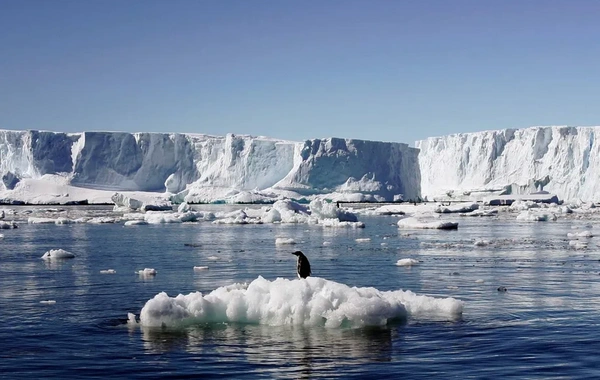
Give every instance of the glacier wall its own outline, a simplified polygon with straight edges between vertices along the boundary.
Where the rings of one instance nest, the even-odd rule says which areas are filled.
[[[430,138],[416,142],[415,147],[420,149],[419,162],[421,177],[421,194],[431,200],[449,192],[462,193],[485,190],[498,190],[507,193],[527,193],[538,190],[543,190],[556,194],[562,199],[591,201],[600,200],[600,129],[596,127],[534,127],[523,129],[510,129],[460,134]]]
[[[103,132],[61,133],[41,131],[0,131],[0,188],[6,191],[15,188],[22,178],[40,179],[47,174],[59,175],[67,179],[70,185],[82,188],[116,191],[135,191],[181,193],[181,199],[214,201],[228,194],[244,191],[294,192],[300,195],[339,193],[361,194],[372,200],[392,200],[400,194],[406,199],[416,199],[420,193],[420,180],[417,150],[405,144],[341,139],[336,138],[298,142],[229,134],[221,137],[198,134],[178,134]]]

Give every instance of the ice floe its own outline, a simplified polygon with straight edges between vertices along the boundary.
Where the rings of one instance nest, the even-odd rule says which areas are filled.
[[[407,318],[432,318],[450,320],[460,317],[463,310],[463,302],[452,298],[437,298],[416,294],[410,291],[383,291],[373,288],[358,288],[316,277],[299,280],[291,280],[280,278],[270,281],[260,276],[248,284],[234,284],[218,288],[206,295],[198,292],[170,297],[163,291],[146,302],[140,313],[139,322],[142,326],[176,328],[202,323],[224,323],[231,322],[261,324],[276,326],[287,325],[324,326],[329,328],[375,326],[384,325],[395,320],[403,320]],[[135,316],[130,314],[128,318],[130,324],[137,324]]]

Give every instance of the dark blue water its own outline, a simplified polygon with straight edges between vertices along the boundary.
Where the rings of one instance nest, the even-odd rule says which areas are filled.
[[[5,237],[0,242],[0,377],[7,378],[365,378],[599,378],[600,371],[596,353],[600,352],[600,252],[592,237],[587,250],[570,249],[566,235],[573,225],[589,229],[590,221],[571,217],[552,222],[518,223],[511,219],[461,218],[459,231],[399,231],[394,217],[361,217],[366,229],[340,229],[308,225],[215,225],[208,223],[124,227],[120,224],[36,225],[21,223],[18,229],[1,231]],[[237,282],[249,282],[257,278],[295,277],[295,258],[289,252],[301,248],[310,258],[314,275],[354,286],[368,286],[383,290],[409,289],[419,294],[459,298],[466,302],[462,319],[451,321],[413,319],[383,327],[371,327],[358,329],[222,324],[193,326],[176,331],[146,330],[126,325],[127,312],[138,314],[146,301],[163,290],[172,296],[197,291],[207,292]],[[40,258],[47,250],[61,248],[78,255],[74,259],[48,263]],[[421,260],[422,264],[410,268],[394,266],[396,260],[409,257]],[[142,278],[133,272],[148,267],[158,270],[156,277]],[[296,246],[275,246],[275,237],[294,238]],[[474,247],[476,239],[489,239],[490,245]],[[193,266],[208,265],[209,271],[193,272]],[[101,269],[116,269],[116,274],[100,274]],[[356,238],[371,238],[370,242],[356,242]],[[506,286],[507,292],[498,292],[498,286]],[[51,299],[55,304],[39,303]]]

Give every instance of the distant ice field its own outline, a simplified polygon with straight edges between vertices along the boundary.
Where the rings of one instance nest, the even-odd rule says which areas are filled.
[[[75,373],[80,377],[158,378],[168,376],[251,378],[329,378],[366,377],[377,378],[449,376],[461,377],[584,378],[595,372],[596,362],[600,290],[600,252],[597,241],[598,216],[594,210],[526,207],[505,208],[486,216],[468,217],[455,213],[436,213],[425,205],[403,210],[364,205],[344,208],[344,218],[353,213],[365,228],[334,227],[320,223],[214,223],[220,219],[265,215],[259,206],[196,205],[192,211],[215,216],[191,222],[125,225],[126,221],[144,220],[108,207],[6,207],[4,223],[15,222],[18,228],[3,229],[0,241],[0,372],[8,378],[66,378]],[[410,216],[423,222],[459,222],[457,230],[423,229],[397,223]],[[306,280],[297,280],[294,250],[302,250],[310,260],[314,275]],[[524,212],[551,215],[555,218],[516,218]],[[41,259],[48,252],[70,252],[75,257],[53,254],[57,259]],[[31,223],[45,219],[75,221],[71,223]],[[405,258],[419,265],[396,265]]]

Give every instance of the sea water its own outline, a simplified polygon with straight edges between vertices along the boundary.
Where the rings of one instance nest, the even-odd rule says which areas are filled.
[[[133,226],[117,224],[29,224],[20,220],[18,229],[4,230],[0,246],[0,377],[7,378],[344,378],[597,378],[600,374],[596,353],[600,351],[600,252],[594,238],[583,238],[588,248],[575,249],[566,233],[588,230],[595,233],[595,220],[568,216],[549,222],[518,222],[512,217],[474,218],[446,217],[461,222],[457,231],[397,229],[395,216],[360,217],[365,229],[335,228],[302,224],[219,225],[208,222]],[[220,287],[252,282],[260,276],[269,281],[296,278],[294,250],[302,250],[311,261],[314,276],[354,287],[371,287],[381,291],[409,290],[417,294],[441,298],[453,297],[465,302],[462,315],[457,318],[410,318],[380,326],[328,328],[320,325],[268,325],[252,323],[199,323],[173,329],[150,329],[127,323],[128,312],[138,317],[146,302],[162,291],[172,297],[197,291],[207,294]],[[53,248],[75,253],[75,258],[64,260],[44,260],[40,257]],[[397,266],[396,261],[409,257],[418,261],[414,266]],[[146,268],[156,269],[156,275],[144,276],[135,273]],[[276,244],[277,238],[286,239],[289,244]]]

